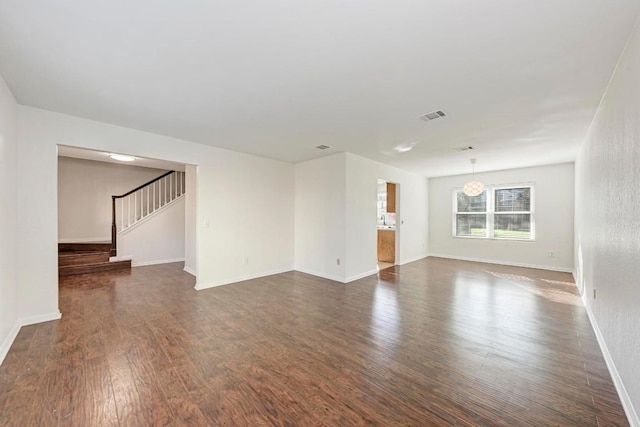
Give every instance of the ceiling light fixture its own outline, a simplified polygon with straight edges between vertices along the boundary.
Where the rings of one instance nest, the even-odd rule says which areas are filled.
[[[136,158],[132,156],[119,154],[114,153],[110,153],[109,156],[111,158],[118,161],[129,162],[134,161]]]
[[[416,142],[409,142],[407,143],[403,143],[396,146],[394,148],[395,151],[402,153],[410,151],[416,144]]]
[[[484,190],[484,184],[478,181],[475,181],[475,167],[476,159],[470,159],[472,166],[472,181],[466,183],[463,188],[464,194],[471,197],[480,195]]]

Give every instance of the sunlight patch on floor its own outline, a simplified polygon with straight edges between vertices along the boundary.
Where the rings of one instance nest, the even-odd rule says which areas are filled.
[[[548,279],[538,279],[516,274],[507,274],[485,270],[485,272],[495,277],[506,280],[518,287],[531,293],[553,302],[571,305],[581,305],[581,301],[574,284],[570,282],[560,281]]]

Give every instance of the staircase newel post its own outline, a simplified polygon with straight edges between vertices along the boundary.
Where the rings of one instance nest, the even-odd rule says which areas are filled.
[[[116,239],[117,239],[116,216],[116,196],[112,196],[112,217],[111,240],[111,245],[110,256],[117,256],[117,243]]]

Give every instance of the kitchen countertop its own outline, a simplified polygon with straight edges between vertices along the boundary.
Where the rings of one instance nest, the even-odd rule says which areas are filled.
[[[384,230],[395,231],[396,229],[396,227],[394,226],[382,225],[378,225],[377,228],[379,230]]]

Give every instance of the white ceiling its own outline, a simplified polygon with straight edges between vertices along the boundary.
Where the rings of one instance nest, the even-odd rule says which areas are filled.
[[[63,2],[27,0],[0,0],[0,70],[19,103],[36,107],[296,163],[343,150],[432,177],[470,172],[469,158],[478,157],[477,171],[491,170],[572,161],[592,119],[600,99],[639,12],[639,0],[350,0],[299,1],[176,0],[67,0]],[[449,117],[425,124],[416,116],[438,109],[444,109]],[[397,153],[394,146],[415,143],[411,152]],[[473,154],[454,152],[455,147],[474,145]],[[316,150],[321,143],[333,147],[329,150]]]

